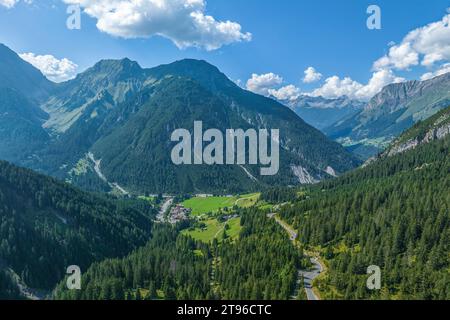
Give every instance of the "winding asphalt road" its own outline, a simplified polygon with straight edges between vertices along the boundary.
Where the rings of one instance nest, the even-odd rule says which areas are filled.
[[[314,257],[310,257],[310,260],[314,267],[310,270],[298,270],[298,279],[303,278],[304,282],[304,286],[308,300],[320,300],[318,296],[314,292],[312,284],[314,279],[315,279],[325,270],[318,259]],[[290,235],[290,239],[295,246],[297,244],[295,242],[298,236],[298,235],[293,228],[279,218],[276,213],[268,214],[268,218],[274,218],[278,224],[280,224],[286,231]]]
[[[323,268],[317,258],[312,257],[310,260],[313,265],[313,267],[311,270],[305,271],[304,270],[300,271],[300,275],[303,276],[304,281],[304,285],[308,300],[320,300],[315,293],[314,293],[312,284],[314,279],[318,277],[323,271]]]
[[[165,222],[165,215],[168,210],[173,203],[174,199],[172,198],[167,198],[162,205],[156,219],[159,222]]]

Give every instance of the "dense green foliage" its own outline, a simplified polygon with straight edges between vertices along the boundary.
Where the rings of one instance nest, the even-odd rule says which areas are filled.
[[[138,246],[145,244],[150,234],[152,210],[144,201],[131,204],[107,199],[80,191],[68,185],[35,173],[29,170],[16,167],[4,162],[0,162],[0,260],[15,271],[28,286],[35,288],[50,289],[63,277],[68,266],[75,264],[85,269],[94,261],[108,257],[123,256]]]
[[[1,270],[0,271],[0,300],[10,300],[21,299],[21,296],[19,291],[15,284],[12,280],[10,276],[5,271]]]
[[[217,260],[216,277],[218,284],[218,292],[220,297],[226,299],[254,299],[277,300],[287,300],[294,291],[297,274],[297,270],[301,267],[302,259],[302,253],[291,244],[285,232],[273,219],[269,219],[256,209],[250,209],[247,213],[242,215],[241,222],[243,226],[239,239],[236,243],[228,242],[215,248]]]
[[[310,199],[297,202],[294,206],[283,211],[284,218],[291,222],[299,231],[302,241],[311,245],[319,245],[324,248],[325,256],[330,262],[330,274],[323,285],[336,287],[339,297],[348,299],[377,298],[450,299],[450,293],[450,246],[450,139],[446,138],[420,147],[404,154],[378,161],[367,167],[348,174],[340,178],[323,183],[320,187],[311,189]],[[366,270],[369,265],[381,266],[383,286],[382,291],[370,291],[366,289]]]
[[[82,277],[82,291],[66,291],[64,282],[58,287],[56,299],[117,299],[122,300],[131,297],[135,298],[139,288],[148,290],[152,293],[149,299],[156,299],[155,290],[161,290],[162,296],[167,299],[184,298],[199,299],[207,297],[210,290],[209,278],[210,264],[208,249],[204,244],[192,240],[186,237],[178,237],[178,230],[168,226],[160,226],[156,225],[152,233],[152,238],[147,245],[123,259],[113,259],[94,264]],[[193,250],[201,250],[202,254],[195,254]]]
[[[11,161],[26,161],[26,157],[33,151],[43,147],[45,142],[49,139],[48,135],[42,127],[42,122],[46,115],[42,110],[35,108],[24,95],[14,89],[6,88],[2,88],[0,83],[0,159]]]
[[[241,209],[242,230],[238,241],[225,240],[220,244],[215,241],[210,245],[179,234],[177,228],[155,224],[152,238],[146,246],[121,259],[112,259],[93,264],[94,265],[82,276],[82,291],[69,291],[65,289],[65,283],[61,283],[56,292],[56,299],[155,299],[159,298],[172,299],[213,299],[217,298],[238,299],[288,299],[294,288],[296,272],[301,262],[301,253],[292,246],[282,229],[273,221],[268,219],[261,213],[255,210]]]
[[[278,187],[274,187],[264,190],[261,194],[261,195],[260,199],[267,202],[272,203],[279,203],[290,202],[294,201],[299,197],[298,192],[295,188]]]

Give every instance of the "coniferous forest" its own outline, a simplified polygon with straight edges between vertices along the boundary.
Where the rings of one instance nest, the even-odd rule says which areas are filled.
[[[309,200],[299,200],[291,207],[283,210],[282,216],[298,230],[302,241],[313,246],[320,246],[329,265],[329,275],[321,281],[320,288],[325,292],[332,292],[327,298],[360,299],[376,298],[381,299],[397,298],[402,299],[450,299],[450,293],[450,247],[450,137],[446,139],[428,144],[409,152],[379,161],[367,167],[348,174],[338,179],[326,182],[310,190]],[[382,289],[378,291],[370,291],[366,289],[367,269],[369,265],[378,265],[382,271]]]
[[[359,67],[369,65],[351,57],[373,56],[376,40],[366,48],[361,41],[369,37],[363,24],[364,33],[334,20],[334,11],[320,28],[305,27],[312,32],[293,32],[289,19],[275,15],[267,2],[267,14],[289,27],[289,33],[272,23],[270,32],[260,32],[273,38],[263,46],[264,37],[241,24],[207,11],[207,0],[75,1],[38,1],[0,0],[0,40],[6,25],[18,37],[24,24],[16,25],[15,17],[29,17],[33,22],[51,6],[55,11],[45,19],[47,28],[63,20],[49,21],[70,3],[89,23],[89,28],[70,29],[70,36],[59,29],[62,45],[56,52],[49,52],[54,34],[40,31],[47,39],[26,35],[13,41],[14,50],[0,43],[0,300],[443,300],[450,300],[450,40],[449,31],[450,11],[446,3],[442,20],[419,25],[423,18],[437,15],[421,5],[413,29],[403,39],[393,38],[378,59],[372,62],[371,77],[364,76]],[[313,49],[324,38],[312,31],[327,30],[339,46],[328,64]],[[204,60],[188,59],[152,66],[183,55],[174,50],[191,48],[188,54],[201,59],[211,57],[218,67]],[[298,17],[310,11],[290,9],[284,13],[295,22],[310,22]],[[102,54],[114,58],[127,54],[142,58],[141,64],[128,58],[99,60]],[[335,39],[332,32],[343,27],[356,34]],[[232,43],[238,64],[223,56]],[[295,71],[307,51],[305,58],[319,58]],[[256,40],[247,55],[237,47]],[[302,75],[302,87],[292,81],[293,72]],[[280,40],[294,33],[295,37],[285,48]],[[296,62],[278,56],[294,52]],[[147,42],[162,36],[164,40],[148,47]],[[101,36],[83,34],[100,28]],[[359,43],[350,51],[344,41]],[[288,1],[290,6],[304,5],[302,1]],[[271,66],[273,73],[255,74]],[[309,50],[291,50],[300,43]],[[398,19],[399,28],[406,30],[408,26]],[[121,39],[104,42],[110,35]],[[135,39],[135,44],[128,47],[127,39]],[[242,1],[243,8],[256,1]],[[351,79],[348,71],[359,71]],[[93,45],[102,50],[89,52]]]
[[[83,288],[79,291],[67,291],[64,281],[57,287],[55,299],[139,299],[239,299],[288,299],[294,288],[297,270],[301,266],[303,257],[299,251],[293,247],[279,226],[273,221],[264,218],[264,213],[252,209],[242,211],[242,231],[237,241],[226,239],[220,244],[216,241],[206,244],[181,235],[176,228],[159,225],[154,226],[151,239],[147,245],[122,259],[111,259],[92,265],[82,278]]]
[[[135,248],[145,244],[149,236],[154,214],[152,207],[141,201],[117,200],[82,192],[68,185],[25,169],[15,167],[5,162],[0,162],[0,266],[5,264],[14,271],[30,288],[52,289],[64,275],[67,267],[74,264],[86,269],[92,262],[109,257],[123,256]]]

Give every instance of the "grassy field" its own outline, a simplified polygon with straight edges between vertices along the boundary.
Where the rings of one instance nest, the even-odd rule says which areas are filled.
[[[238,239],[239,235],[240,232],[242,228],[240,224],[240,218],[234,218],[236,219],[231,219],[227,222],[230,228],[227,231],[227,235],[228,237],[234,239],[232,240]]]
[[[154,204],[156,199],[156,197],[149,197],[143,196],[139,196],[138,199],[141,200],[147,201],[152,204]]]
[[[192,198],[183,202],[182,205],[187,208],[191,209],[194,216],[202,215],[208,213],[212,213],[216,212],[220,209],[227,208],[231,208],[236,205],[242,207],[249,207],[255,204],[258,200],[260,194],[257,193],[253,194],[229,197],[206,197],[208,198],[198,197]]]
[[[182,231],[182,234],[189,236],[197,240],[209,243],[215,239],[219,241],[223,240],[223,234],[225,223],[221,223],[216,219],[212,218],[205,221],[201,221],[207,226],[203,229],[197,228],[194,230],[186,230]],[[238,238],[241,229],[240,222],[240,218],[235,218],[225,222],[228,224],[229,228],[226,233],[228,237],[234,240]]]

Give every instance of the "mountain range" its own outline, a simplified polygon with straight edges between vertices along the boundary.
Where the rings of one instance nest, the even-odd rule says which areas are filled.
[[[416,123],[433,115],[450,104],[450,72],[426,81],[410,81],[388,85],[379,93],[372,98],[364,108],[357,113],[328,127],[323,130],[329,137],[341,143],[363,158],[367,158],[374,155],[383,150],[397,137]]]
[[[100,61],[72,80],[57,84],[50,82],[38,71],[5,46],[0,46],[0,60],[8,62],[0,64],[1,111],[0,122],[1,147],[0,158],[66,180],[90,190],[142,193],[173,192],[209,192],[226,193],[253,190],[265,185],[281,184],[290,185],[309,183],[340,174],[357,166],[359,162],[340,145],[331,141],[318,130],[307,124],[292,111],[276,101],[241,89],[216,68],[204,61],[184,60],[150,69],[141,68],[138,63],[128,59]],[[280,171],[276,177],[259,177],[257,166],[174,166],[170,159],[170,151],[174,144],[169,141],[172,130],[183,128],[192,131],[194,121],[202,121],[205,127],[222,130],[234,128],[249,129],[275,128],[280,130]],[[14,79],[14,73],[21,75]]]
[[[0,299],[43,298],[70,299],[200,299],[285,300],[298,290],[297,298],[302,298],[300,270],[308,269],[310,248],[327,267],[313,283],[323,299],[449,299],[449,222],[450,118],[448,74],[426,81],[389,85],[366,105],[344,98],[336,99],[301,97],[286,106],[274,100],[241,89],[216,68],[204,61],[184,60],[146,70],[130,59],[101,61],[72,80],[58,84],[50,82],[38,71],[5,46],[0,46],[0,158],[34,169],[40,173],[0,160]],[[170,159],[170,133],[177,128],[192,129],[195,120],[210,128],[280,129],[281,163],[279,176],[259,177],[259,166],[174,166]],[[83,191],[61,180],[95,191],[137,194],[163,192],[179,194],[165,203],[180,204],[187,196],[178,195],[184,192],[230,193],[263,189],[260,200],[241,207],[233,199],[234,206],[197,219],[193,215],[174,226],[155,222],[160,197],[129,198]],[[328,113],[332,124],[324,129],[332,137],[352,147],[355,153],[372,153],[388,145],[380,154],[360,168],[353,170],[360,162],[341,146],[301,119],[293,110],[300,113],[311,108],[309,122],[318,121]],[[82,271],[82,290],[66,290],[65,273],[69,265],[78,265]],[[225,221],[212,240],[194,239],[191,233],[219,218]],[[367,290],[367,268],[370,264],[379,266],[383,274],[381,290]],[[289,185],[317,182],[325,178],[331,178],[310,187],[293,188]],[[238,232],[230,238],[231,219],[238,219]],[[296,233],[299,246],[286,235],[285,229]],[[200,196],[195,200],[217,200]],[[277,214],[267,216],[268,207]],[[329,124],[315,122],[318,128]]]
[[[319,130],[323,130],[339,122],[344,119],[349,118],[355,115],[364,108],[365,104],[364,102],[353,100],[345,96],[333,99],[329,99],[319,96],[317,97],[302,95],[294,99],[282,100],[279,101],[290,108],[306,122]]]

